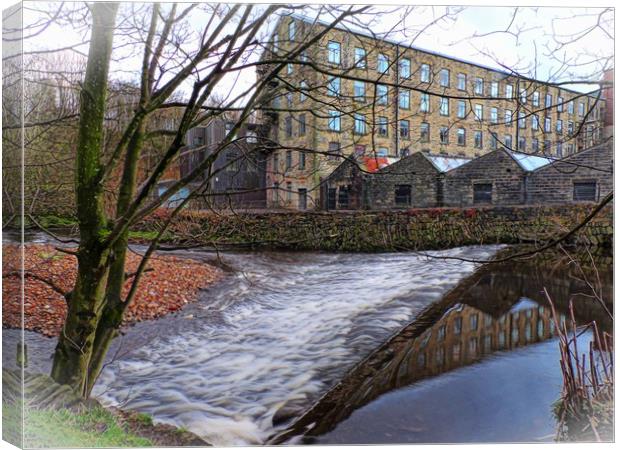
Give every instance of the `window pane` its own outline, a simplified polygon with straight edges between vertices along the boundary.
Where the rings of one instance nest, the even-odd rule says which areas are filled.
[[[430,82],[430,66],[427,64],[422,64],[420,70],[420,76],[421,82]]]
[[[442,69],[440,72],[440,85],[444,87],[448,87],[450,84],[450,73],[448,69]]]
[[[420,111],[423,112],[429,112],[430,106],[430,98],[429,94],[423,93],[421,94],[420,103]]]
[[[411,185],[395,185],[395,205],[411,205]]]
[[[409,59],[405,58],[404,58],[402,59],[401,59],[399,64],[400,66],[400,76],[403,78],[409,78],[411,74],[411,63]]]
[[[333,41],[329,41],[328,46],[328,62],[336,64],[340,64],[340,43]]]
[[[389,61],[387,56],[383,54],[379,54],[378,56],[377,71],[381,73],[388,73]]]
[[[449,131],[447,127],[441,127],[440,130],[440,142],[444,144],[450,143],[449,142]]]
[[[360,114],[355,114],[354,117],[354,132],[357,134],[365,134],[366,130],[366,120],[364,115]]]
[[[492,203],[492,184],[488,183],[478,183],[474,185],[474,199],[473,197],[474,204]],[[477,316],[476,316],[471,316],[470,326],[473,331],[477,328]],[[475,317],[475,329],[473,319]]]
[[[457,75],[457,89],[462,90],[466,90],[466,75],[461,73]]]
[[[403,138],[409,138],[409,121],[407,120],[400,120],[400,136]]]
[[[366,66],[366,53],[364,49],[362,48],[355,48],[355,66],[359,68],[365,68]]]
[[[440,114],[445,116],[449,115],[449,107],[448,98],[442,98],[444,97],[440,98]]]
[[[460,127],[457,131],[457,144],[460,145],[464,146],[465,144],[465,129],[461,128]]]
[[[403,90],[399,92],[399,107],[403,109],[409,109],[410,105],[410,91],[408,90]]]
[[[377,85],[377,103],[383,105],[387,104],[388,102],[388,87],[385,85]]]
[[[573,199],[576,201],[596,201],[596,182],[574,182],[574,190]]]

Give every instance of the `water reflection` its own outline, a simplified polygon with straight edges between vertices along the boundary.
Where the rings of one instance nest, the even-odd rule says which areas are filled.
[[[603,298],[612,299],[612,270],[609,257],[600,254],[595,260],[595,267],[584,254],[581,267],[576,266],[566,255],[550,253],[525,261],[517,261],[485,267],[467,279],[443,299],[426,310],[414,322],[380,348],[345,377],[339,385],[329,393],[286,432],[274,437],[271,442],[298,442],[300,434],[307,436],[301,442],[314,443],[312,436],[321,436],[331,431],[358,409],[392,391],[483,361],[501,352],[511,351],[554,339],[557,333],[544,288],[554,300],[561,324],[567,320],[570,299],[574,301],[575,320],[581,325],[595,320],[601,329],[612,332],[612,322],[602,306],[591,297],[593,286]],[[539,367],[534,363],[527,369],[536,376],[537,371],[556,370],[559,377],[559,366]],[[319,439],[320,443],[370,443],[362,439],[354,441]],[[409,442],[402,436],[394,439],[388,438],[384,442]],[[555,398],[559,397],[558,385],[553,385],[548,388],[557,393]],[[376,424],[386,419],[373,417],[374,427],[379,428]],[[548,416],[551,406],[546,404],[544,414]],[[454,411],[454,415],[465,414],[469,411]],[[522,392],[526,398],[530,393]]]
[[[511,349],[548,339],[554,335],[555,329],[550,310],[527,298],[521,298],[508,313],[496,318],[468,305],[458,304],[449,310],[436,324],[429,328],[418,338],[414,340],[409,348],[394,358],[394,363],[397,368],[394,379],[396,387],[424,378],[437,375],[474,362],[493,352]],[[561,314],[562,320],[565,320],[565,315]]]

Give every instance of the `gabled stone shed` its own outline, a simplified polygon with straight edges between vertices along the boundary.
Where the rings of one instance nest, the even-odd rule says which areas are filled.
[[[613,143],[609,143],[590,148],[574,154],[533,171],[527,180],[527,204],[561,204],[586,201],[597,202],[613,190]]]
[[[525,204],[527,200],[526,189],[526,180],[529,173],[552,162],[549,158],[512,152],[505,149],[498,149],[471,161],[445,174],[444,185],[444,206],[455,207],[460,207],[490,205],[516,205]]]
[[[434,207],[442,206],[444,193],[443,184],[443,178],[445,173],[471,161],[469,158],[428,154],[424,152],[417,152],[366,177],[366,184],[368,204],[369,209],[386,209]]]

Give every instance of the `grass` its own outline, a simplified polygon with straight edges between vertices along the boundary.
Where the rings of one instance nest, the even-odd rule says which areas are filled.
[[[136,420],[139,422],[143,425],[152,426],[153,424],[153,420],[151,416],[145,413],[140,413],[136,414]]]
[[[71,227],[77,224],[77,220],[72,217],[64,217],[53,215],[45,215],[37,218],[37,220],[43,227],[48,228],[60,228]]]
[[[25,425],[23,447],[30,448],[60,448],[117,447],[150,447],[154,444],[148,439],[137,436],[124,430],[117,422],[110,412],[101,407],[94,407],[79,414],[65,409],[55,410],[25,409]],[[21,437],[19,431],[21,427],[21,408],[15,405],[3,403],[3,438],[17,444],[21,443]]]
[[[157,231],[136,231],[130,230],[129,233],[129,239],[147,240],[149,241],[154,239],[157,237],[158,233]]]

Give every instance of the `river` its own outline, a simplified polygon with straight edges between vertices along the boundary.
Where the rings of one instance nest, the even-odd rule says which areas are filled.
[[[143,322],[127,329],[110,352],[110,359],[93,393],[104,403],[152,414],[155,420],[188,428],[216,446],[262,444],[292,425],[338,383],[354,387],[365,367],[364,359],[375,357],[390,342],[420,320],[419,313],[439,308],[433,319],[424,316],[424,327],[433,328],[449,312],[467,303],[447,294],[455,285],[480,286],[470,278],[480,272],[474,263],[433,258],[411,253],[367,254],[265,253],[222,255],[223,262],[235,269],[228,278],[202,293],[201,300],[180,312],[153,322]],[[421,434],[435,420],[433,414],[416,413],[427,425],[400,423],[372,404],[375,399],[385,398],[402,389],[433,390],[423,384],[470,365],[483,366],[491,354],[518,354],[507,350],[525,350],[533,362],[526,366],[535,369],[537,360],[550,360],[558,346],[551,331],[535,339],[550,347],[546,350],[536,350],[531,337],[521,345],[487,348],[482,333],[479,344],[486,352],[448,369],[410,370],[395,383],[376,383],[376,378],[361,380],[369,394],[356,399],[340,398],[337,407],[343,414],[329,416],[330,424],[318,424],[305,443],[438,442],[441,432]],[[511,298],[494,298],[507,292],[485,289],[486,296],[474,296],[467,307],[487,312],[490,320],[481,313],[480,326],[499,320],[517,304],[524,310],[545,308],[534,300],[523,306],[523,295],[511,291]],[[54,341],[26,332],[31,370],[48,370]],[[457,256],[465,258],[488,259],[500,248],[485,245],[429,253],[434,256]],[[426,409],[436,397],[438,406],[450,407],[449,397],[438,395],[451,389],[440,387],[435,394],[415,401],[401,393],[393,405],[421,401]],[[4,329],[5,349],[2,362],[10,365],[17,331]],[[391,374],[390,360],[403,352],[390,349],[374,365]],[[556,376],[540,384],[554,401],[560,395]],[[286,442],[297,443],[307,429],[293,428]],[[533,431],[537,437],[548,435],[551,424],[547,416],[545,425]],[[356,432],[352,434],[346,422],[362,412],[366,418],[351,425]],[[518,272],[503,281],[516,287]],[[514,440],[514,434],[498,434],[499,440]],[[539,368],[546,373],[560,368],[549,365]],[[457,413],[474,404],[461,401]],[[191,251],[185,255],[201,258],[208,255]],[[480,368],[467,380],[480,379]],[[497,312],[489,302],[502,303]],[[457,389],[475,389],[475,385],[463,385]],[[449,439],[459,442],[458,432]],[[459,296],[471,296],[466,289]],[[387,425],[396,429],[386,433]]]

